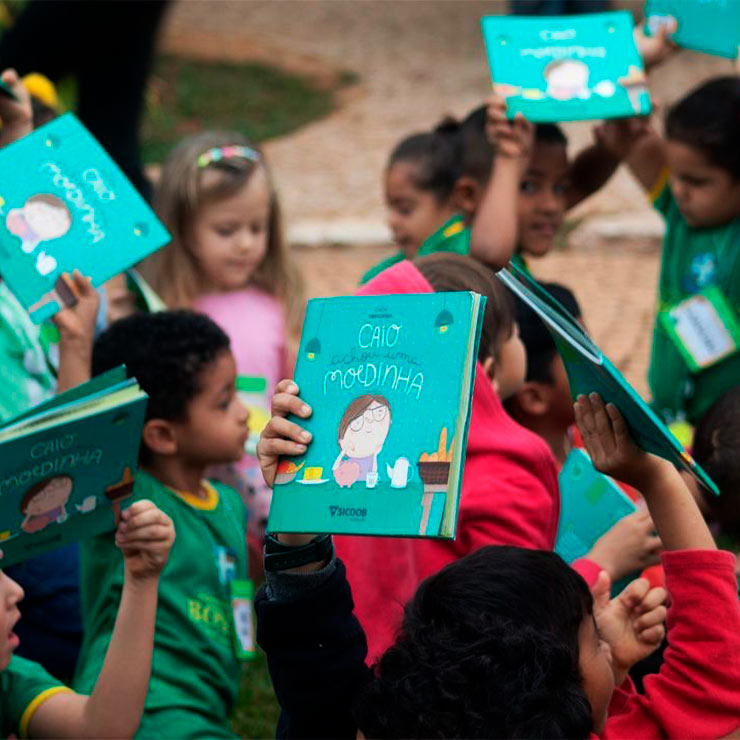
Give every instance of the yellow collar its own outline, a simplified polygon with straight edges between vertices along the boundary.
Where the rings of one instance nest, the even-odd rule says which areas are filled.
[[[201,510],[206,510],[210,511],[216,509],[219,501],[219,496],[218,492],[213,485],[205,479],[201,481],[201,489],[206,493],[206,498],[202,498],[189,492],[175,489],[170,489],[182,499],[186,503],[194,508]]]

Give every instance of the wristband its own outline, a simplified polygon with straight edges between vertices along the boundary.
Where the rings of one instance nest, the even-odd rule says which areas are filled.
[[[274,572],[288,570],[312,563],[328,560],[332,554],[333,546],[331,535],[327,534],[317,536],[307,544],[298,546],[285,545],[272,535],[268,534],[265,539],[264,554],[264,565],[265,571]]]

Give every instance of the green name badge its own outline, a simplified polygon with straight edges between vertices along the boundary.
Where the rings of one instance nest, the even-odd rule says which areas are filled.
[[[718,286],[712,286],[692,296],[659,312],[659,321],[673,341],[692,372],[696,373],[706,369],[731,356],[740,350],[740,322],[734,310]]]
[[[230,585],[232,614],[233,620],[233,638],[235,654],[238,660],[244,661],[253,659],[255,655],[255,635],[253,613],[254,586],[251,580],[245,579],[233,579]]]

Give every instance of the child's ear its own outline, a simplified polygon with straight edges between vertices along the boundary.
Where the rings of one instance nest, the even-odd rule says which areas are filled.
[[[144,426],[142,434],[142,439],[145,445],[154,453],[160,455],[173,455],[177,453],[178,446],[175,431],[171,423],[165,420],[155,418],[147,421]]]
[[[548,395],[544,390],[542,384],[529,381],[525,381],[521,388],[516,392],[515,397],[518,405],[522,412],[530,416],[544,416],[548,413],[550,405]]]
[[[475,214],[481,199],[483,188],[475,178],[465,175],[457,179],[454,186],[452,197],[452,201],[456,209],[470,215]]]
[[[499,395],[499,391],[498,384],[495,377],[496,373],[496,362],[493,356],[488,356],[481,363],[486,375],[490,382],[496,394]]]

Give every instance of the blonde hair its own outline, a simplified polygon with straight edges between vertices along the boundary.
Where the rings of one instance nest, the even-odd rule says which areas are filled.
[[[254,172],[261,168],[267,176],[270,204],[266,257],[252,275],[249,282],[279,299],[283,304],[289,329],[294,332],[299,328],[302,305],[302,293],[298,274],[289,261],[285,245],[279,204],[269,171],[261,154],[258,161],[236,156],[228,157],[199,166],[198,158],[211,149],[235,145],[256,148],[241,134],[234,132],[204,132],[186,138],[177,145],[164,164],[155,196],[155,209],[172,236],[171,243],[157,254],[146,270],[154,287],[169,308],[190,308],[201,291],[200,270],[189,241],[189,233],[198,211],[204,204],[233,196],[247,183]],[[209,177],[206,185],[203,175],[206,171],[218,173],[218,178]]]

